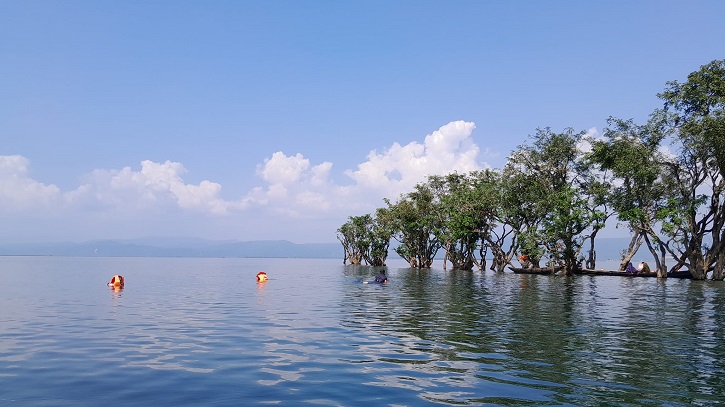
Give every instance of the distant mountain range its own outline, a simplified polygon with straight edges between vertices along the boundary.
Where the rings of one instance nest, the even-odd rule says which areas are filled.
[[[283,240],[271,241],[216,241],[192,238],[144,238],[125,240],[98,240],[79,243],[69,242],[0,244],[0,255],[47,256],[70,256],[87,257],[91,256],[108,257],[211,257],[264,258],[343,258],[343,250],[340,243],[316,243],[298,244]]]
[[[284,240],[264,241],[223,241],[189,238],[152,237],[126,240],[98,240],[79,243],[67,242],[43,243],[20,243],[0,244],[0,256],[65,256],[88,257],[94,256],[103,257],[185,257],[218,258],[228,257],[235,258],[301,258],[342,259],[344,254],[340,243],[311,243],[299,244]],[[596,241],[597,257],[599,261],[618,260],[620,251],[628,246],[629,238],[601,238]],[[635,261],[648,260],[651,256],[643,246],[635,257]],[[400,258],[391,247],[389,258]],[[437,258],[443,258],[443,250],[438,253]],[[585,245],[584,251],[588,250],[588,245]]]

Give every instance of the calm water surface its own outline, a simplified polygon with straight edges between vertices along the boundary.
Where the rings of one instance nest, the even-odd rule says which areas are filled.
[[[377,272],[369,267],[342,266],[340,260],[9,257],[0,257],[0,405],[30,406],[196,405],[200,406],[297,405],[350,406],[498,405],[505,406],[725,406],[725,286],[721,283],[598,276],[573,278],[404,268],[402,263],[389,267],[389,285],[365,285]],[[114,273],[126,276],[126,287],[118,293],[105,286]],[[254,275],[263,269],[271,277],[267,283],[257,285]]]

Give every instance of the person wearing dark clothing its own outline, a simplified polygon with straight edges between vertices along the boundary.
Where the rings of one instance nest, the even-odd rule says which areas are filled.
[[[639,271],[631,264],[633,263],[629,262],[626,268],[625,272],[631,274],[635,274]]]
[[[379,284],[383,284],[388,282],[388,280],[384,270],[381,270],[375,278],[373,282]]]

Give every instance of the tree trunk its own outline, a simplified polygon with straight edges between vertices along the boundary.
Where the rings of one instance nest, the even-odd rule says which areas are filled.
[[[573,240],[568,240],[568,239],[564,241],[564,248],[563,252],[565,271],[565,275],[569,276],[573,275],[575,270],[578,269],[577,256],[578,252],[575,248],[576,246]]]
[[[712,276],[712,280],[721,281],[725,280],[725,250],[721,247],[717,256],[717,261],[716,259],[715,265]]]
[[[689,258],[689,266],[691,275],[694,280],[705,280],[707,275],[707,270],[705,266],[704,259],[700,251],[691,251]]]
[[[639,249],[642,243],[642,232],[638,232],[633,235],[627,250],[623,255],[619,267],[619,271],[624,271],[631,260],[636,253]]]
[[[487,259],[486,261],[487,251],[487,246],[483,243],[480,244],[479,251],[480,261],[479,261],[475,259],[477,258],[473,257],[474,264],[478,267],[479,271],[485,270],[487,265]]]
[[[589,237],[590,243],[590,249],[588,253],[588,257],[586,263],[586,267],[589,269],[595,269],[596,267],[596,252],[594,248],[595,246],[595,241],[596,231]]]
[[[725,280],[725,230],[724,230],[720,237],[713,242],[713,249],[715,249],[715,259],[713,272],[712,276],[712,280],[721,281]]]
[[[665,244],[658,240],[658,245],[660,252],[660,258],[656,258],[655,260],[657,264],[657,278],[665,278],[667,277],[666,254],[667,254]]]
[[[494,256],[492,265],[491,266],[491,270],[498,272],[503,272],[505,268],[506,264],[505,255],[499,247],[494,247],[493,252]]]
[[[451,243],[447,243],[445,248],[446,252],[444,259],[444,270],[447,268],[446,259],[450,260],[452,269],[455,270],[472,270],[475,261],[473,251],[475,249],[464,241],[460,241],[460,248],[455,244]]]
[[[655,261],[655,265],[658,278],[667,278],[667,272],[665,262],[666,262],[665,251],[660,242],[659,244],[660,252],[662,257],[659,256],[654,246],[650,240],[646,232],[643,236],[646,244]]]

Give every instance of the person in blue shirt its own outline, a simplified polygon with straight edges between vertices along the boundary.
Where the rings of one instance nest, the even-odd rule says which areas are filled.
[[[387,283],[388,281],[387,277],[384,270],[380,270],[377,276],[375,277],[374,282],[374,283],[381,284]]]
[[[378,274],[373,281],[368,282],[366,281],[362,283],[364,284],[386,284],[388,281],[387,277],[384,270],[380,270]]]

